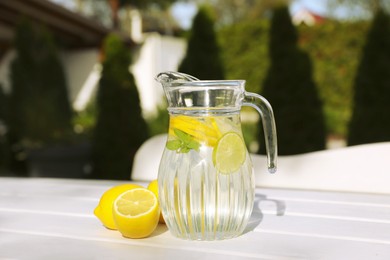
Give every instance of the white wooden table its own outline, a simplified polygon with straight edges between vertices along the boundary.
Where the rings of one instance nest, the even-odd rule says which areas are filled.
[[[123,238],[119,232],[105,229],[92,213],[101,195],[107,188],[123,182],[107,181],[51,179],[6,178],[0,176],[0,259],[187,259],[324,259],[390,259],[390,195],[308,191],[281,189],[257,189],[255,206],[251,221],[245,234],[235,239],[211,242],[197,241],[185,241],[172,237],[165,225],[160,225],[150,238],[134,240]]]

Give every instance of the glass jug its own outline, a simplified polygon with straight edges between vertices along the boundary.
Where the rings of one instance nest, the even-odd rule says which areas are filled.
[[[204,81],[182,73],[174,72],[164,72],[157,75],[156,80],[161,83],[168,101],[169,123],[169,132],[165,148],[160,163],[158,177],[160,206],[166,223],[171,233],[177,237],[193,240],[218,240],[236,237],[242,234],[250,218],[254,202],[255,190],[254,173],[250,157],[245,145],[241,130],[240,115],[241,106],[245,105],[253,107],[260,113],[263,124],[268,160],[268,170],[273,174],[276,170],[277,145],[275,124],[271,106],[262,96],[244,91],[245,80],[226,80]]]

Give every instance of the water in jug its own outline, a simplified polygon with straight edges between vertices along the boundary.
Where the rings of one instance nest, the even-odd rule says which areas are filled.
[[[242,105],[254,107],[260,114],[264,130],[269,172],[274,173],[276,169],[277,145],[275,123],[271,106],[264,97],[253,93],[246,92],[244,86],[245,80],[199,80],[189,75],[176,72],[164,72],[157,75],[156,80],[162,84],[168,102],[169,122],[168,138],[160,163],[158,176],[159,192],[159,200],[164,219],[171,233],[176,237],[192,240],[218,240],[232,238],[242,234],[250,218],[253,206],[255,193],[254,173],[250,157],[245,144],[241,130],[240,111]]]

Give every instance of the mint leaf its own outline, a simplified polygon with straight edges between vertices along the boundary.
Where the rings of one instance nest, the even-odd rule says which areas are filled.
[[[192,139],[192,137],[188,134],[183,131],[180,130],[176,128],[173,129],[173,130],[175,134],[182,142],[187,143],[191,141]]]
[[[168,141],[166,145],[167,149],[176,151],[179,153],[187,153],[192,149],[198,152],[200,147],[200,143],[195,140],[192,136],[183,131],[176,128],[172,128],[174,132],[177,137],[177,139],[172,140]]]
[[[187,147],[181,147],[179,151],[181,153],[188,153],[191,149]]]
[[[182,142],[180,140],[176,139],[175,140],[171,140],[166,143],[166,145],[167,149],[176,151],[177,150],[182,146]]]
[[[194,140],[191,140],[191,141],[187,143],[187,148],[193,149],[198,152],[199,152],[200,144],[200,143]]]

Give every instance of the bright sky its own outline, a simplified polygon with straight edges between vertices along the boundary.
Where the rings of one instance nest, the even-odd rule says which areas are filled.
[[[197,11],[196,4],[192,3],[189,1],[177,1],[172,7],[171,12],[174,17],[184,29],[188,29],[191,25],[192,19],[196,12]],[[290,9],[292,13],[294,13],[302,9],[307,9],[320,15],[325,15],[327,11],[327,0],[293,0],[293,2]],[[70,0],[49,0],[57,3],[72,9],[74,8],[74,1]],[[340,8],[331,15],[337,17],[343,17],[346,11],[345,8]]]
[[[326,13],[327,3],[327,1],[325,0],[314,0],[316,1],[310,0],[295,0],[292,4],[290,10],[291,8],[291,12],[294,13],[302,9],[307,9],[311,11],[319,14],[322,15]]]
[[[196,14],[197,9],[195,4],[187,2],[176,2],[172,7],[171,11],[173,16],[179,23],[184,29],[186,29],[190,28],[193,16]]]
[[[179,23],[183,28],[187,29],[191,26],[191,22],[193,17],[196,13],[197,9],[195,3],[185,2],[178,2],[173,5],[172,10],[172,14]],[[293,0],[293,4],[291,6],[291,12],[294,13],[302,9],[307,9],[318,14],[323,15],[326,13],[327,4],[327,0]]]

